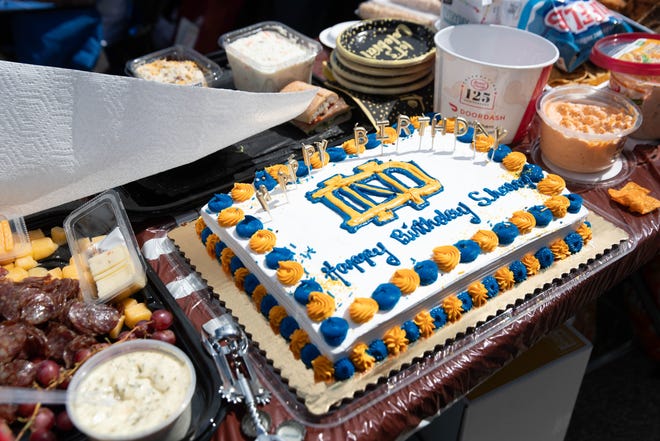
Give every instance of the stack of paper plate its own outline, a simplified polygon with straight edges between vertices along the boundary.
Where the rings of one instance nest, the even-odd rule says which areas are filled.
[[[376,19],[362,21],[342,31],[337,38],[335,50],[331,53],[329,66],[336,82],[348,89],[367,94],[390,95],[410,92],[421,88],[433,81],[433,70],[435,57],[434,30],[423,25],[398,19]]]

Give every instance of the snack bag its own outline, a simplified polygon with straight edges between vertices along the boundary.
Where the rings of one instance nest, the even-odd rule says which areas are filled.
[[[607,35],[632,31],[629,25],[613,12],[596,0],[531,0],[526,2],[518,24],[518,28],[524,29],[542,36],[553,42],[559,50],[560,56],[556,64],[558,68],[570,73],[587,60],[595,42]]]
[[[619,16],[596,0],[444,0],[440,27],[467,23],[496,24],[517,27],[541,35],[554,43],[559,48],[560,58],[556,64],[558,68],[567,72],[572,72],[588,59],[592,47],[595,42],[605,36],[616,33],[632,32],[630,26]]]

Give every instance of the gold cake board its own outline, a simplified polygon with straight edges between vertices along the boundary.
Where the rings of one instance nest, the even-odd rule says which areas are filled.
[[[378,379],[395,371],[450,339],[503,310],[525,296],[582,264],[587,262],[628,238],[628,233],[594,213],[590,213],[588,219],[592,223],[593,238],[580,252],[554,264],[548,269],[530,278],[508,291],[488,301],[486,305],[470,310],[457,322],[445,326],[426,339],[421,339],[409,346],[406,352],[378,363],[368,373],[357,373],[349,380],[328,384],[315,382],[312,369],[307,369],[300,360],[295,360],[285,339],[273,332],[268,322],[252,303],[250,297],[236,288],[231,277],[224,272],[216,260],[210,258],[196,233],[192,222],[174,229],[168,234],[179,249],[207,282],[209,286],[256,342],[290,386],[304,402],[310,413],[318,415],[328,412],[332,406],[352,397],[357,393],[366,389],[368,385],[377,383]]]

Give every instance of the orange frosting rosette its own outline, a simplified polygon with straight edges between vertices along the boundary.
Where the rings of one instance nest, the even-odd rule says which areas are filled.
[[[367,297],[357,297],[349,307],[349,314],[352,321],[359,324],[366,323],[372,319],[379,308],[378,303],[373,298]]]
[[[350,359],[357,371],[361,372],[365,372],[369,370],[374,366],[375,362],[375,358],[367,353],[368,347],[365,343],[359,343],[355,345],[349,356]]]
[[[220,240],[218,236],[214,234],[210,234],[207,238],[205,246],[209,257],[214,258],[216,257],[215,253],[215,249],[216,245],[220,242]]]
[[[502,163],[504,167],[508,170],[513,172],[517,172],[521,171],[524,166],[527,162],[525,154],[520,152],[511,152],[503,158]]]
[[[494,137],[480,133],[475,138],[474,143],[474,147],[477,152],[484,153],[488,152],[495,144],[495,140]]]
[[[445,272],[449,272],[455,268],[460,261],[460,252],[456,246],[450,245],[443,246],[439,246],[433,249],[433,253],[432,260],[436,263],[440,270]]]
[[[356,139],[352,138],[342,143],[342,147],[346,153],[346,154],[350,155],[354,155],[362,153],[364,153],[366,149],[364,145],[360,145],[356,144],[355,140]]]
[[[242,291],[244,288],[244,281],[245,279],[250,273],[248,269],[244,267],[242,267],[237,269],[234,273],[234,281],[235,285],[238,289]]]
[[[198,217],[195,223],[195,231],[197,235],[197,236],[201,238],[201,234],[202,232],[206,227],[206,225],[202,217]]]
[[[301,355],[301,351],[304,346],[310,342],[308,334],[302,329],[297,329],[290,335],[290,342],[289,347],[295,359],[299,360]]]
[[[508,220],[516,226],[521,234],[526,234],[532,231],[532,230],[536,225],[536,220],[533,214],[529,213],[530,212],[520,210],[513,213],[512,217]]]
[[[230,190],[230,195],[234,201],[239,202],[244,202],[250,199],[255,194],[255,190],[253,185],[248,183],[235,183],[231,191]]]
[[[231,260],[235,255],[234,251],[227,247],[226,246],[221,252],[220,260],[222,268],[227,273],[231,272],[230,271],[230,262]]]
[[[413,321],[418,327],[423,338],[428,338],[433,334],[436,327],[433,318],[427,310],[423,310],[414,317]]]
[[[265,170],[273,179],[278,180],[279,174],[280,172],[286,175],[289,175],[289,170],[286,164],[276,164],[271,166],[265,167]]]
[[[406,295],[412,293],[419,287],[420,283],[420,278],[418,273],[412,269],[400,269],[395,271],[395,272],[389,281],[401,290],[402,294]]]
[[[563,239],[559,239],[551,243],[549,247],[553,254],[556,260],[562,260],[570,256],[570,249],[566,243]]]
[[[461,319],[463,309],[462,308],[462,302],[455,295],[451,295],[442,301],[442,307],[446,313],[447,317],[450,322],[455,322]]]
[[[520,262],[526,267],[528,276],[532,276],[537,274],[540,270],[540,263],[538,259],[531,253],[524,255]]]
[[[244,214],[243,210],[237,207],[229,207],[222,210],[218,215],[217,221],[220,226],[226,228],[231,227],[237,225],[240,221],[244,219]]]
[[[325,356],[321,355],[316,358],[311,362],[314,373],[314,378],[315,382],[332,382],[334,375],[334,366],[332,362]]]
[[[479,307],[485,305],[488,299],[488,291],[481,281],[476,281],[468,286],[467,291],[471,298],[474,306]]]
[[[590,227],[585,223],[582,223],[578,228],[576,231],[582,238],[585,245],[592,239],[592,231]]]
[[[383,340],[387,348],[389,353],[395,356],[402,352],[406,350],[409,342],[406,336],[406,332],[397,325],[386,332],[384,336],[383,335]]]
[[[388,126],[384,128],[384,132],[385,138],[380,141],[384,144],[392,144],[396,142],[398,138],[398,134],[396,129],[392,127]]]
[[[265,286],[261,284],[260,284],[255,287],[255,288],[252,294],[252,300],[257,309],[260,309],[260,306],[263,299],[267,294],[267,292]]]
[[[470,238],[477,243],[482,251],[486,253],[490,252],[496,249],[499,244],[499,240],[497,234],[491,230],[479,230]]]
[[[304,270],[302,266],[299,262],[293,261],[280,261],[279,266],[276,272],[277,277],[280,282],[285,286],[290,286],[294,285],[299,282],[304,274]]]
[[[561,176],[554,174],[549,174],[537,184],[537,189],[539,193],[549,196],[559,195],[565,189],[566,185],[564,180]]]
[[[494,273],[494,277],[496,280],[501,291],[505,291],[509,290],[514,287],[515,281],[514,274],[509,268],[505,267],[501,267]]]
[[[321,162],[321,158],[319,152],[315,152],[311,157],[310,159],[310,163],[313,169],[318,169],[329,164],[330,160],[330,157],[328,153],[324,151],[324,155],[323,157],[324,159],[322,164]]]
[[[568,198],[562,195],[555,195],[545,201],[544,204],[553,214],[553,216],[557,218],[561,218],[565,216],[567,212],[570,202]]]
[[[288,316],[286,309],[280,305],[275,305],[269,310],[268,318],[271,328],[275,334],[279,334],[280,325],[283,319]]]
[[[276,243],[276,237],[275,233],[269,230],[263,229],[259,230],[252,235],[249,241],[249,246],[255,253],[262,254],[269,252],[273,249]]]
[[[314,321],[319,322],[328,318],[335,312],[335,301],[333,297],[323,292],[314,291],[310,293],[308,298],[307,311],[309,318]]]

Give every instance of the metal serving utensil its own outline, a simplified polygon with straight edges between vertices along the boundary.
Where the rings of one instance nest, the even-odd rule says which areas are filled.
[[[248,345],[247,336],[229,314],[223,314],[206,322],[202,327],[202,343],[213,359],[222,379],[222,384],[219,391],[222,397],[230,403],[236,403],[243,402],[246,406],[257,433],[256,441],[281,440],[275,435],[269,435],[260,420],[256,405],[269,403],[270,393],[260,382],[246,356]]]

